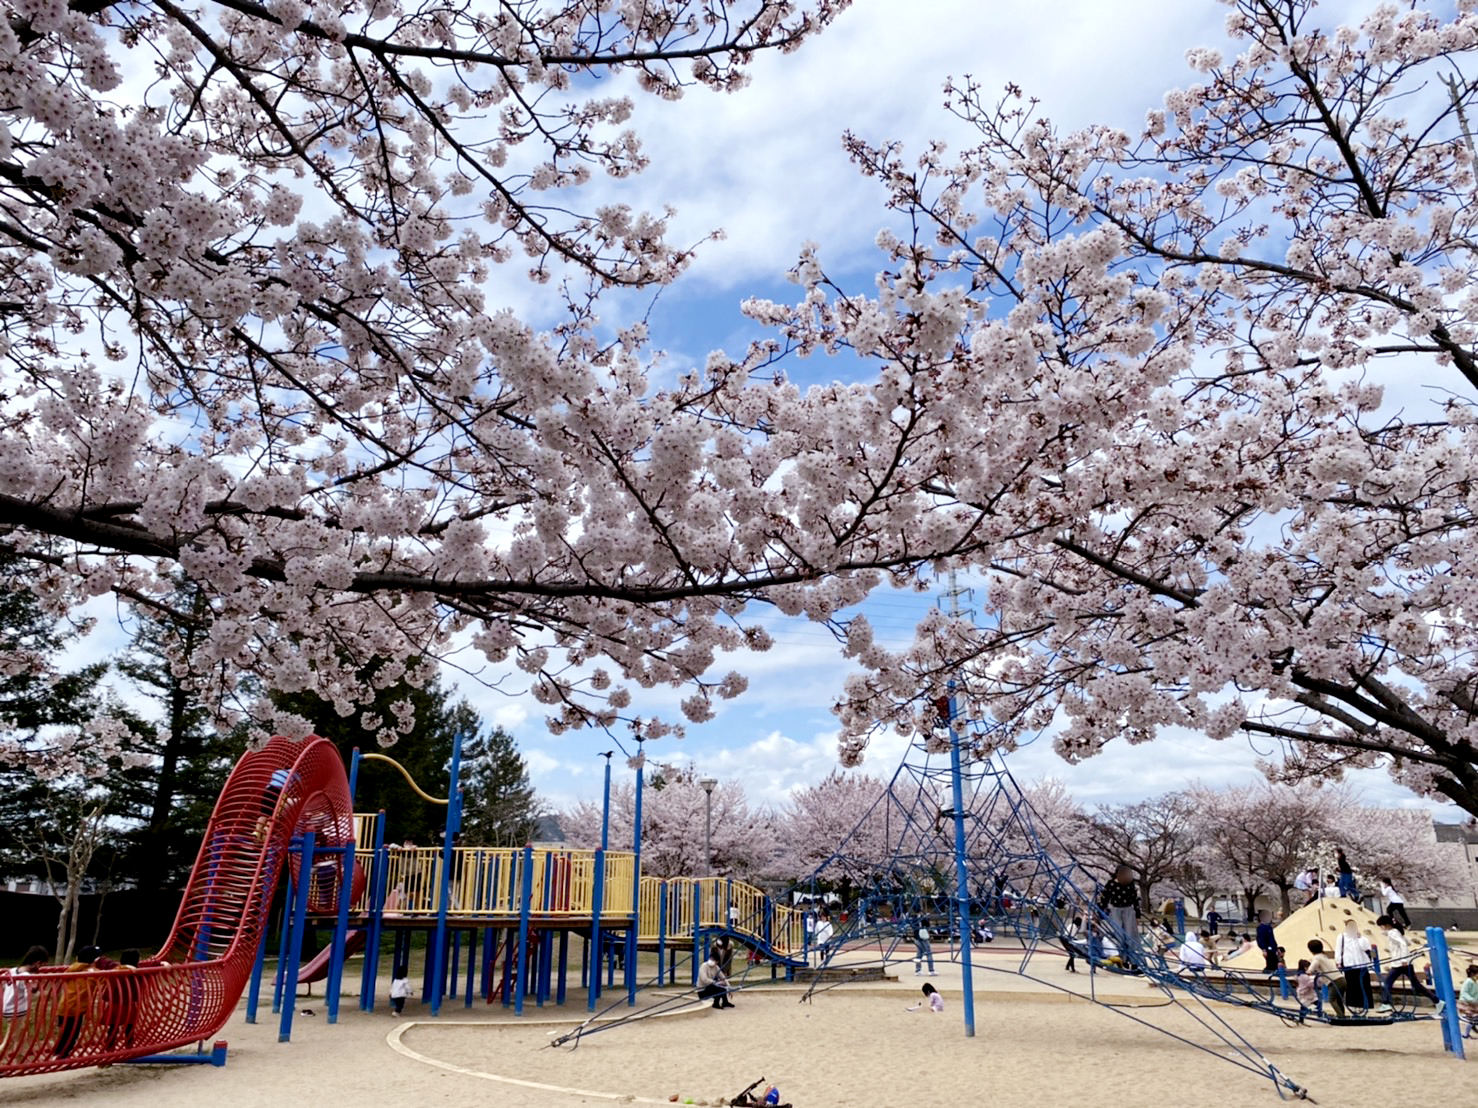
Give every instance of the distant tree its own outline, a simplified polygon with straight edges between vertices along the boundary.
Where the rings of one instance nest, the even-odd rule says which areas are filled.
[[[228,683],[233,672],[217,665],[215,674],[195,672],[204,635],[200,612],[206,602],[202,591],[182,583],[166,610],[149,610],[142,615],[129,648],[115,662],[116,670],[156,706],[150,720],[133,722],[134,748],[147,756],[147,761],[114,781],[116,805],[138,822],[118,876],[130,878],[144,889],[175,887],[187,876],[222,785],[232,765],[246,747],[246,735],[241,727],[225,733],[216,725],[217,714],[204,698],[213,694],[217,700],[235,691]]]
[[[464,791],[462,835],[464,844],[471,846],[522,846],[533,838],[542,809],[530,781],[526,764],[510,734],[496,727],[485,733],[470,705],[462,700],[451,714],[463,734],[462,780]]]
[[[1389,877],[1401,893],[1408,897],[1437,897],[1471,890],[1471,878],[1462,857],[1438,844],[1430,811],[1419,809],[1371,808],[1352,803],[1342,806],[1331,819],[1330,839],[1316,851],[1316,860],[1328,870],[1333,870],[1335,846],[1345,847],[1363,894],[1377,895],[1379,877]]]
[[[1078,823],[1075,838],[1080,861],[1106,878],[1120,864],[1129,865],[1139,883],[1142,908],[1149,911],[1151,890],[1172,878],[1176,870],[1191,853],[1195,845],[1192,804],[1184,794],[1171,793],[1137,803],[1118,805],[1099,805]]]
[[[704,872],[704,835],[708,799],[694,768],[665,766],[652,768],[655,783],[643,790],[642,873],[658,877],[701,876]],[[755,882],[763,881],[774,865],[778,844],[774,819],[769,812],[751,810],[741,783],[721,780],[712,793],[712,873]],[[609,840],[610,849],[630,850],[634,820],[634,784],[629,780],[612,784]],[[602,811],[599,802],[582,800],[559,816],[570,844],[588,847],[599,846]]]
[[[120,827],[112,794],[97,783],[101,777],[114,778],[133,764],[122,737],[127,730],[117,706],[109,703],[101,684],[108,667],[104,661],[69,671],[61,668],[60,657],[75,632],[46,613],[12,557],[0,554],[0,874],[45,879],[61,905],[57,949],[64,956],[76,941],[78,898],[87,879],[107,873],[115,859]]]
[[[1190,789],[1197,833],[1210,853],[1218,859],[1243,895],[1251,918],[1257,893],[1268,885],[1277,892],[1284,914],[1293,910],[1290,893],[1298,874],[1312,863],[1317,846],[1330,835],[1339,811],[1350,804],[1350,791],[1336,787],[1293,787],[1267,782],[1258,782],[1248,785],[1217,789],[1199,785]]]
[[[275,695],[272,700],[279,710],[302,718],[313,732],[335,743],[347,763],[355,747],[367,753],[381,753],[378,738],[396,716],[396,704],[410,703],[415,721],[405,740],[389,752],[429,796],[447,798],[453,738],[459,729],[476,724],[476,716],[464,704],[452,704],[450,693],[435,678],[419,688],[403,677],[405,666],[380,661],[360,672],[358,679],[378,690],[372,706],[344,715],[334,703],[311,692]],[[379,761],[365,761],[360,764],[354,805],[357,812],[385,811],[387,835],[395,841],[412,841],[421,846],[438,844],[445,830],[446,807],[421,800],[394,767]],[[398,677],[387,681],[382,673]]]
[[[832,881],[866,881],[885,868],[898,849],[898,840],[906,825],[901,818],[890,819],[887,782],[869,775],[834,770],[819,782],[795,790],[778,815],[777,829],[780,846],[776,861],[776,875],[799,880],[824,869]]]
[[[1082,834],[1084,814],[1081,806],[1069,792],[1061,780],[1050,776],[1032,783],[1022,790],[1036,828],[1040,845],[1058,866],[1069,867],[1077,860],[1077,847]],[[1017,848],[1025,851],[1027,844],[1023,843]]]

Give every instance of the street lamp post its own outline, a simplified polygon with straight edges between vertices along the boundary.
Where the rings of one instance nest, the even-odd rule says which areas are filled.
[[[607,751],[600,755],[606,759],[604,774],[604,785],[601,834],[600,846],[603,851],[608,849],[608,839],[611,781],[611,761],[614,751]]]
[[[705,816],[705,876],[712,876],[711,835],[712,793],[718,782],[712,777],[701,778],[699,783],[706,793]]]

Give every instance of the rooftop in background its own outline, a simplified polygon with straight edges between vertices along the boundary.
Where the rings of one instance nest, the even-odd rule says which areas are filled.
[[[1478,826],[1471,822],[1460,824],[1454,824],[1434,822],[1434,831],[1438,842],[1456,842],[1474,844],[1478,844]]]

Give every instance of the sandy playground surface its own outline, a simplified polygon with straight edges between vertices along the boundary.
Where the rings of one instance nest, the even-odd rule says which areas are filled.
[[[723,1103],[763,1073],[798,1108],[891,1104],[1033,1108],[1077,1102],[1097,1108],[1278,1102],[1271,1080],[1232,1063],[1229,1048],[1135,979],[1099,979],[1127,1006],[1114,1011],[1057,995],[1023,990],[1014,976],[977,972],[976,1037],[963,1035],[958,968],[942,964],[934,977],[947,1001],[943,1016],[903,1010],[916,999],[919,980],[904,965],[896,982],[841,986],[800,1004],[801,989],[762,985],[739,994],[732,1012],[705,1007],[633,1022],[585,1037],[577,1049],[551,1048],[550,1040],[584,1016],[583,996],[565,1009],[529,1006],[521,1023],[498,1006],[448,1001],[435,1021],[414,1001],[400,1020],[384,1005],[367,1015],[346,997],[337,1026],[327,1025],[321,996],[298,999],[317,1014],[297,1016],[291,1044],[278,1044],[275,1017],[250,1026],[239,1015],[221,1035],[230,1042],[228,1066],[118,1067],[0,1081],[0,1108],[86,1101],[118,1108],[188,1108],[310,1103],[316,1108],[367,1105],[497,1104],[503,1108],[550,1108],[599,1103]],[[1394,1095],[1409,1105],[1478,1105],[1478,1049],[1471,1064],[1444,1055],[1434,1022],[1348,1028],[1287,1026],[1275,1017],[1218,1006],[1217,1011],[1326,1108],[1367,1108]],[[1207,1050],[1198,1050],[1126,1018],[1125,1014],[1185,1036]],[[1085,986],[1084,975],[1061,975],[1064,985]]]

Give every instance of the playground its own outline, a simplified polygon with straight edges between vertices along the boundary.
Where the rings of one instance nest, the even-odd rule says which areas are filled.
[[[746,885],[717,877],[658,880],[641,875],[639,851],[456,847],[457,803],[449,797],[443,847],[387,846],[384,819],[351,811],[355,764],[346,773],[329,743],[277,740],[243,758],[223,790],[172,933],[136,970],[69,972],[49,966],[22,980],[30,1011],[7,1022],[0,1043],[0,1107],[105,1095],[110,1105],[224,1102],[272,1088],[313,1090],[317,1103],[354,1104],[385,1095],[452,1104],[487,1095],[515,1108],[591,1102],[724,1104],[762,1075],[797,1106],[958,1101],[988,1093],[993,1104],[1024,1106],[1090,1089],[1094,1106],[1208,1102],[1309,1091],[1321,1105],[1367,1105],[1373,1089],[1400,1088],[1413,1103],[1440,1103],[1467,1081],[1455,1025],[1402,998],[1395,1012],[1331,1022],[1322,1008],[1303,1010],[1269,976],[1235,970],[1183,977],[1167,955],[1145,946],[1132,968],[1089,943],[1074,974],[1063,959],[1062,916],[1089,901],[1076,866],[1054,862],[1005,766],[977,766],[967,775],[921,751],[899,774],[943,774],[956,788],[957,814],[895,858],[892,877],[860,899],[827,942],[816,920]],[[737,940],[731,1012],[697,1000],[695,957],[720,933]],[[988,877],[1009,867],[1029,895],[950,899],[905,883],[953,858],[970,888],[1004,888]],[[1334,906],[1297,913],[1284,926],[1323,935],[1355,910]],[[911,929],[922,912],[938,912],[932,966],[916,965]],[[413,996],[400,1017],[386,1003],[391,966],[408,966]],[[963,946],[951,918],[968,914],[995,929],[992,941]],[[943,1013],[918,1008],[922,982],[938,987]],[[228,1039],[229,1065],[222,1053],[163,1054]],[[308,932],[330,937],[317,957],[301,958]],[[1475,948],[1471,937],[1453,936],[1454,955]],[[1439,930],[1428,935],[1435,956],[1448,942]],[[281,909],[270,910],[279,881],[287,886]],[[55,1027],[76,1020],[63,1049]]]
[[[447,1013],[433,1022],[414,1001],[404,1018],[348,1010],[336,1027],[324,1022],[320,996],[299,1002],[320,1015],[299,1017],[291,1044],[278,1044],[275,1024],[231,1021],[229,1065],[143,1071],[125,1065],[0,1082],[0,1105],[42,1105],[85,1100],[120,1108],[192,1108],[203,1103],[253,1103],[308,1095],[320,1106],[395,1103],[416,1105],[494,1103],[510,1108],[551,1108],[598,1103],[712,1102],[737,1092],[762,1074],[779,1085],[786,1099],[805,1108],[876,1104],[989,1104],[1018,1108],[1080,1099],[1102,1108],[1142,1108],[1143,1104],[1274,1103],[1268,1084],[1091,1005],[1024,994],[992,979],[979,992],[977,1037],[963,1040],[958,1031],[958,972],[941,965],[937,980],[948,1005],[943,1016],[903,1011],[918,993],[910,972],[891,988],[847,986],[798,1004],[799,989],[752,988],[738,995],[732,1012],[707,1009],[641,1022],[585,1040],[577,1050],[551,1048],[549,1018],[573,1021],[585,1015],[580,1002],[516,1020],[497,1005]],[[1471,1075],[1458,1063],[1444,1060],[1430,1025],[1411,1024],[1380,1028],[1290,1027],[1249,1012],[1233,1017],[1281,1067],[1304,1078],[1324,1107],[1367,1108],[1375,1090],[1401,1089],[1407,1104],[1460,1104]],[[1147,988],[1123,988],[1125,1002],[1157,1003]],[[1170,1009],[1149,1009],[1139,1014],[1163,1019]]]

